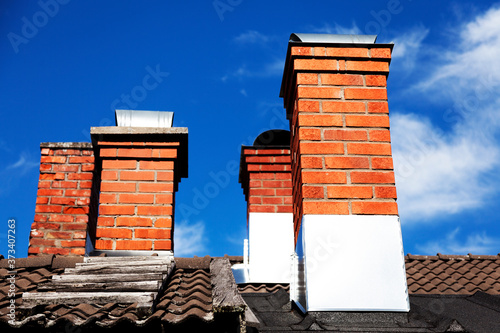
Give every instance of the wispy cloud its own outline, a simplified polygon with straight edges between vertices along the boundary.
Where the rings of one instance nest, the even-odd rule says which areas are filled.
[[[265,35],[257,31],[253,30],[249,30],[247,31],[242,33],[234,38],[234,42],[241,44],[263,44],[267,43],[273,39],[273,37],[271,36]]]
[[[221,79],[222,81],[226,81],[230,78],[242,79],[247,78],[266,78],[276,76],[281,76],[283,71],[284,65],[284,61],[281,59],[272,59],[267,63],[260,65],[256,65],[251,67],[250,69],[248,65],[244,64],[239,67],[235,70],[225,75]]]
[[[395,64],[402,65],[404,69],[408,72],[414,69],[417,60],[419,56],[422,51],[423,42],[430,30],[422,25],[418,25],[410,30],[397,35],[393,40],[395,46],[392,55],[392,59],[400,59],[394,62]]]
[[[500,187],[500,177],[496,171],[500,166],[500,143],[498,139],[500,132],[500,86],[500,64],[495,59],[500,59],[500,26],[492,27],[494,22],[500,21],[500,9],[492,9],[471,22],[464,24],[462,30],[458,30],[456,38],[459,47],[434,60],[431,64],[433,70],[411,89],[422,97],[453,106],[442,111],[441,124],[448,128],[446,133],[435,123],[425,116],[413,114],[393,114],[391,121],[391,131],[399,198],[400,213],[403,221],[420,221],[437,217],[441,214],[452,214],[475,208],[480,208],[485,204],[490,193],[497,192]],[[403,46],[402,53],[396,57],[402,57],[408,50],[407,46]],[[495,29],[496,33],[491,33],[488,29]],[[413,45],[419,45],[418,39]]]
[[[203,221],[199,221],[193,224],[191,224],[185,221],[181,221],[180,223],[176,223],[174,235],[174,252],[176,256],[191,256],[199,254],[204,252],[207,250],[205,230],[205,224]]]
[[[500,239],[489,237],[485,232],[472,234],[468,235],[466,239],[462,240],[458,239],[460,232],[460,228],[458,227],[448,233],[443,239],[430,241],[424,244],[417,245],[417,250],[422,252],[422,254],[433,255],[437,253],[442,253],[446,254],[450,253],[457,254],[465,254],[469,253],[476,254],[496,254],[498,251],[498,244],[500,243]]]
[[[307,30],[315,33],[338,34],[364,34],[361,30],[353,20],[350,27],[343,26],[338,24],[336,22],[332,25],[328,23],[324,23],[322,26],[316,27],[311,27]]]

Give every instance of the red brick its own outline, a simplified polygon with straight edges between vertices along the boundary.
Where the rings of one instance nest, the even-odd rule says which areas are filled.
[[[273,189],[262,189],[256,188],[258,189],[252,188],[250,189],[249,190],[249,195],[252,196],[274,196],[275,194],[275,190]]]
[[[35,210],[36,213],[61,213],[62,211],[62,206],[58,205],[36,205]]]
[[[391,140],[390,135],[390,131],[388,130],[370,130],[369,133],[370,141],[379,142],[390,142]]]
[[[101,148],[99,153],[101,157],[116,157],[117,155],[117,149],[115,148]]]
[[[31,227],[32,230],[39,229],[60,230],[60,224],[56,223],[50,223],[34,222]]]
[[[351,177],[351,182],[354,184],[358,183],[369,184],[377,184],[382,183],[393,184],[395,183],[394,174],[393,172],[369,171],[364,172],[362,171],[352,171],[350,175]]]
[[[276,212],[279,213],[293,213],[293,206],[291,205],[278,205],[276,208]]]
[[[48,233],[46,237],[49,239],[71,239],[73,234],[74,233],[68,232],[56,231],[52,231]]]
[[[67,158],[64,156],[41,156],[41,163],[53,163],[62,164],[66,163]]]
[[[348,215],[349,211],[348,202],[323,201],[303,201],[303,214],[322,214],[343,215]]]
[[[292,56],[295,55],[312,55],[312,48],[310,47],[300,47],[294,46],[296,47],[292,47],[290,51]]]
[[[112,240],[107,240],[97,239],[95,243],[95,248],[98,250],[112,250],[113,248],[114,241]]]
[[[388,115],[345,115],[346,126],[351,127],[382,127],[389,128],[390,124]]]
[[[327,186],[327,194],[328,198],[343,199],[351,199],[357,198],[361,199],[372,198],[372,186]]]
[[[337,61],[332,59],[294,59],[294,69],[297,70],[337,70]]]
[[[119,238],[123,239],[125,238],[129,239],[132,238],[132,230],[124,228],[104,228],[100,227],[102,228],[97,228],[96,233],[96,237],[103,238]]]
[[[348,61],[350,60],[346,61],[345,66],[346,70],[351,71],[374,72],[389,72],[389,63],[386,61],[381,62],[377,61]]]
[[[137,215],[151,216],[154,215],[172,215],[172,208],[171,204],[166,206],[138,206],[137,209]]]
[[[85,223],[68,223],[62,225],[62,230],[75,230],[86,231],[87,227],[87,224]]]
[[[324,129],[324,140],[333,141],[367,141],[368,138],[366,130],[359,130],[339,129]]]
[[[120,157],[129,157],[144,158],[148,158],[152,157],[152,149],[148,148],[119,148],[117,152],[117,156]]]
[[[307,168],[321,169],[323,166],[322,157],[316,157],[306,156],[302,156],[301,159],[301,163],[300,167],[302,168],[309,169]]]
[[[347,86],[364,86],[362,75],[342,74],[321,74],[321,84],[324,85]]]
[[[154,250],[172,250],[171,240],[156,240],[154,243]]]
[[[159,193],[166,192],[173,192],[174,188],[173,183],[139,183],[139,192]]]
[[[158,218],[154,223],[154,227],[159,228],[171,228],[172,226],[172,219],[168,217],[166,218]]]
[[[387,100],[387,89],[373,88],[345,88],[344,91],[344,99],[365,100]]]
[[[88,206],[86,207],[64,207],[63,209],[63,213],[66,214],[88,214],[89,212],[89,208]]]
[[[92,180],[94,174],[90,173],[80,172],[82,173],[69,173],[67,177],[68,180]]]
[[[172,171],[166,171],[164,172],[158,171],[156,176],[156,180],[159,181],[173,181],[174,179],[174,172]]]
[[[101,173],[101,180],[111,180],[113,181],[118,180],[118,171],[103,170]]]
[[[76,188],[78,187],[78,183],[75,181],[53,181],[52,183],[52,187],[55,188]]]
[[[87,189],[81,190],[74,190],[68,189],[65,191],[65,195],[67,196],[80,197],[90,197],[91,193],[91,191]]]
[[[177,149],[153,149],[152,152],[152,157],[155,158],[176,158],[177,156]]]
[[[152,241],[148,240],[117,240],[116,243],[116,250],[152,250]]]
[[[68,255],[70,253],[70,249],[56,248],[49,247],[51,248],[45,248],[42,252],[46,254],[64,255]]]
[[[317,99],[324,98],[330,98],[339,99],[340,97],[341,89],[334,87],[315,87],[303,86],[299,86],[297,90],[297,98],[313,98]]]
[[[324,198],[324,190],[323,186],[302,186],[302,194],[303,198]]]
[[[169,229],[153,229],[149,228],[147,229],[135,229],[134,233],[134,237],[137,238],[158,239],[170,239],[171,237],[171,230]]]
[[[330,113],[363,113],[366,111],[366,107],[365,102],[351,101],[322,101],[322,111]]]
[[[43,188],[37,190],[37,196],[62,196],[64,192],[64,190],[60,189],[43,189]]]
[[[393,159],[390,157],[372,157],[372,161],[371,159],[373,169],[388,169],[392,170],[393,168]]]
[[[319,126],[321,127],[326,126],[330,127],[335,126],[343,127],[342,115],[318,114],[299,114],[299,118],[298,125],[301,126]]]
[[[254,212],[264,212],[275,213],[276,211],[276,206],[272,205],[251,205],[248,210],[249,213]]]
[[[64,180],[65,178],[65,174],[63,173],[40,173],[39,178],[39,180]]]
[[[381,186],[383,187],[376,186],[374,190],[375,190],[375,197],[378,198],[391,198],[396,199],[397,197],[396,187],[394,186]]]
[[[351,203],[352,210],[352,214],[361,215],[365,214],[366,215],[397,215],[398,211],[397,202],[385,202],[363,201],[356,201]]]
[[[52,214],[48,216],[48,221],[51,222],[73,222],[75,219],[75,217],[70,215],[54,214]]]
[[[104,204],[113,204],[117,203],[117,194],[113,194],[109,193],[101,192],[100,195],[99,203]]]
[[[75,157],[69,157],[69,163],[72,164],[93,163],[94,163],[94,157],[92,156],[83,156],[81,157],[77,156]]]
[[[330,142],[300,142],[300,150],[301,154],[344,154],[344,143]]]
[[[374,58],[391,58],[391,49],[389,48],[372,48],[371,51],[371,57]]]
[[[139,164],[139,168],[142,170],[173,170],[174,166],[174,162],[172,161],[140,161]]]
[[[120,216],[116,218],[116,226],[138,226],[149,227],[153,226],[153,223],[151,218],[141,217],[124,217]]]
[[[113,217],[107,217],[99,216],[98,218],[97,225],[100,226],[114,226],[114,222],[115,222]]]
[[[368,157],[361,157],[339,156],[326,156],[325,159],[325,167],[328,169],[369,169],[369,161]]]
[[[250,173],[250,180],[259,179],[257,180],[266,179],[275,179],[275,173],[270,173],[260,172],[258,173]]]
[[[51,204],[64,205],[74,205],[76,201],[76,199],[75,198],[63,197],[52,197],[50,201],[51,201]]]
[[[57,172],[78,172],[80,166],[78,165],[66,165],[56,164],[52,166],[52,171]]]
[[[351,58],[356,57],[367,58],[368,56],[368,49],[366,48],[358,48],[352,47],[354,48],[342,47],[327,47],[326,50],[326,56],[333,57],[344,57]]]
[[[41,173],[43,171],[52,171],[52,164],[40,164],[40,169]]]
[[[283,198],[281,197],[262,197],[262,204],[265,205],[274,205],[283,204]]]
[[[49,200],[49,198],[47,197],[37,197],[36,200],[36,204],[48,204]],[[56,202],[53,202],[53,204],[56,204]]]
[[[150,180],[154,180],[155,178],[155,172],[153,171],[120,171],[120,180],[124,181],[133,180],[146,180],[144,181]]]
[[[81,150],[71,149],[57,149],[59,150],[54,150],[54,155],[71,155],[80,156],[82,155],[82,151]]]
[[[68,247],[85,247],[86,241],[84,240],[71,240],[67,241],[61,241],[61,246],[65,248]]]
[[[321,129],[315,128],[299,128],[298,132],[299,138],[299,140],[314,140],[318,141],[321,140]]]
[[[367,105],[367,111],[370,113],[389,113],[388,104],[387,102],[368,102]]]
[[[33,246],[54,246],[56,241],[55,240],[39,239],[35,239],[31,238],[29,242],[30,247]]]
[[[374,86],[385,87],[387,84],[385,75],[368,75],[365,77],[366,81],[366,85],[369,86]]]
[[[99,214],[102,215],[133,215],[135,212],[135,208],[134,206],[126,205],[120,206],[122,205],[100,205],[99,208]]]
[[[301,85],[317,85],[318,83],[318,74],[310,73],[298,73],[297,76],[297,80],[296,84]]]
[[[172,204],[173,202],[173,194],[155,194],[155,204]]]
[[[94,170],[94,164],[82,164],[81,167],[81,171],[84,172],[90,172]]]
[[[283,188],[279,189],[276,189],[276,195],[279,196],[291,196],[292,194],[292,189],[290,188]]]
[[[121,203],[154,203],[154,194],[126,194],[124,193],[119,195],[119,199],[118,202]]]
[[[319,101],[299,100],[297,103],[297,110],[300,112],[319,112],[320,110],[320,101]]]
[[[391,145],[387,143],[347,143],[347,151],[349,155],[386,155],[391,156]]]
[[[101,192],[135,192],[136,190],[136,183],[118,182],[101,182]]]
[[[346,183],[347,180],[345,172],[323,171],[302,171],[301,175],[303,184],[335,184]]]
[[[41,151],[41,155],[52,155],[53,153],[53,151],[48,148],[42,148]]]
[[[103,169],[120,169],[118,170],[127,169],[136,169],[137,163],[137,161],[133,160],[104,160],[103,159],[102,164]]]

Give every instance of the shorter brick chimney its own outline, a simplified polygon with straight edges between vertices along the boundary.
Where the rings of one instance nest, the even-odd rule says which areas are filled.
[[[99,202],[99,211],[96,234],[92,240],[95,252],[112,254],[117,251],[173,251],[175,196],[180,180],[188,176],[187,153],[187,128],[165,127],[154,127],[157,121],[153,118],[151,122],[143,121],[148,127],[115,126],[111,127],[92,127],[91,132],[92,140],[96,153],[96,166],[101,178]],[[136,117],[141,117],[143,111],[133,111]]]
[[[278,130],[270,130],[259,135],[252,146],[243,146],[241,151],[240,172],[239,181],[243,189],[247,203],[248,234],[249,240],[249,253],[248,282],[289,283],[291,275],[290,268],[291,257],[293,253],[293,217],[290,151],[289,143],[290,139],[290,131]]]
[[[94,233],[97,213],[97,201],[96,180],[94,176],[94,152],[91,143],[44,143],[40,145],[41,150],[40,171],[34,221],[31,229],[28,255],[47,254],[70,255],[85,255],[86,240],[88,235]]]

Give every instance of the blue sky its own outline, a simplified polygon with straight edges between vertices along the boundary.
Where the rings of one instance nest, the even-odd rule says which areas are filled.
[[[407,253],[494,254],[500,252],[500,177],[497,171],[500,163],[500,4],[492,1],[309,1],[258,1],[234,0],[178,1],[101,1],[55,0],[25,1],[3,0],[0,5],[0,155],[0,253],[7,254],[7,220],[14,217],[17,222],[17,257],[26,257],[30,228],[34,215],[41,142],[87,142],[91,126],[114,126],[114,108],[175,111],[174,126],[189,128],[189,178],[181,180],[176,199],[176,255],[241,255],[246,231],[246,205],[234,166],[238,165],[241,144],[250,145],[258,134],[270,128],[288,128],[279,92],[289,34],[295,32],[377,34],[379,42],[395,42],[388,87],[391,127],[404,246]],[[157,84],[149,86],[144,95],[133,94],[151,72],[157,73]]]

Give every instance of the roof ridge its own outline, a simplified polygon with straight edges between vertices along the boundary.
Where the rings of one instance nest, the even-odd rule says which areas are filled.
[[[446,254],[438,253],[435,255],[416,255],[408,253],[405,258],[409,260],[500,260],[500,253],[496,255],[475,255],[470,253],[466,255],[460,255]]]

